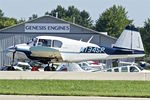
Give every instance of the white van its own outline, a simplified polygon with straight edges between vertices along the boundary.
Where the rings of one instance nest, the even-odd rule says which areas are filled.
[[[143,70],[145,69],[139,66],[133,65],[128,65],[126,66],[116,67],[105,70],[103,71],[106,72],[150,72],[149,70]]]

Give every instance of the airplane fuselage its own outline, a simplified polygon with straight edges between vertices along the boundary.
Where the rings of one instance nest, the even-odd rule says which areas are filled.
[[[144,51],[137,50],[133,50],[122,48],[110,48],[96,45],[96,44],[80,41],[64,38],[59,37],[47,36],[41,36],[37,37],[32,41],[31,42],[26,44],[22,44],[16,45],[15,58],[15,59],[22,60],[36,60],[42,62],[49,62],[47,61],[54,62],[76,62],[92,60],[110,59],[127,58],[139,57],[144,56]],[[10,57],[12,57],[12,52],[8,52],[7,55]],[[14,47],[10,47],[9,49],[13,48]]]

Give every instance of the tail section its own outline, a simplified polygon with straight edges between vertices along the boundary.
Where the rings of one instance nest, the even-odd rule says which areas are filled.
[[[125,29],[120,36],[116,42],[113,46],[114,47],[110,49],[106,49],[105,52],[110,55],[107,59],[115,59],[126,58],[130,58],[143,57],[145,55],[142,41],[141,37],[139,32],[126,29]]]
[[[116,42],[113,46],[113,48],[119,48],[122,49],[120,48],[124,49],[133,50],[140,51],[144,51],[144,49],[141,37],[140,33],[136,31],[125,29],[122,33],[118,40]]]

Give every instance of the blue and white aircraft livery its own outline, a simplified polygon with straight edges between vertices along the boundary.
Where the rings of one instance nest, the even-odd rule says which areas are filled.
[[[20,60],[33,60],[45,63],[52,62],[50,63],[59,62],[78,62],[92,60],[111,59],[128,58],[141,57],[145,55],[144,52],[143,44],[141,38],[140,33],[136,31],[126,30],[124,30],[119,38],[116,42],[117,43],[113,44],[112,48],[101,46],[97,45],[92,43],[75,40],[66,38],[51,36],[38,36],[33,39],[27,43],[23,44],[19,44],[14,46],[9,47],[7,50],[8,50],[7,55],[12,58]]]

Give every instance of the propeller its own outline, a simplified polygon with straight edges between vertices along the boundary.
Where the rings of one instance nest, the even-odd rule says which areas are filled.
[[[12,59],[10,67],[11,66],[10,68],[13,70],[13,68],[15,60],[15,54],[17,49],[17,45],[16,47],[15,43],[14,41],[14,45],[8,48],[3,50],[4,49],[0,48],[0,53],[8,54],[6,53],[11,52],[12,54]]]
[[[15,56],[17,48],[15,44],[14,45],[11,49],[12,49],[13,56],[12,54],[12,62],[11,67],[15,66],[14,65],[15,60]]]
[[[15,59],[15,55],[17,48],[18,47],[14,47],[13,55],[12,60],[12,65],[11,66],[13,67]]]
[[[15,41],[15,36],[14,38],[14,42],[13,47],[11,47],[9,51],[11,51],[13,53],[12,58],[11,68],[13,69],[14,64],[15,60],[15,55],[17,48]]]

